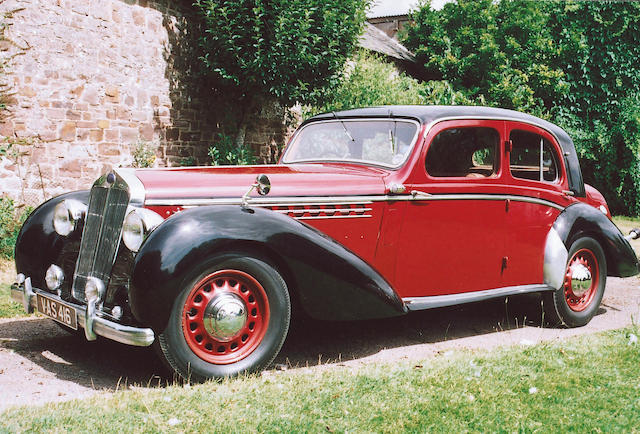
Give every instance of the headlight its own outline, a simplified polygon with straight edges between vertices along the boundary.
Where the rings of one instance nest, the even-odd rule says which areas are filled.
[[[86,216],[87,206],[81,202],[71,199],[66,199],[55,206],[53,217],[53,225],[55,230],[59,235],[66,236],[73,232],[77,227],[79,222]]]
[[[145,239],[151,231],[161,223],[163,222],[163,218],[156,213],[148,209],[140,208],[130,212],[125,219],[123,229],[123,241],[127,248],[133,252],[137,252]]]

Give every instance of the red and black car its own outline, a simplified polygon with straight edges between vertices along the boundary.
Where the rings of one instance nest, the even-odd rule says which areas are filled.
[[[546,319],[558,325],[573,327],[587,324],[599,308],[607,276],[632,276],[639,272],[637,259],[627,240],[613,223],[603,195],[583,181],[573,142],[562,129],[541,119],[513,111],[481,107],[393,106],[350,110],[316,116],[304,122],[292,138],[277,166],[117,169],[99,178],[90,190],[64,194],[41,205],[24,224],[16,245],[17,282],[12,287],[13,298],[71,328],[82,328],[89,341],[98,335],[132,345],[156,345],[162,358],[182,377],[198,380],[260,370],[273,361],[288,333],[292,306],[317,319],[348,320],[390,317],[420,310],[530,292],[542,292]]]

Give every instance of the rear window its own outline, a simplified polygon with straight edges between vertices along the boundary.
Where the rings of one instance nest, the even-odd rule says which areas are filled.
[[[510,167],[511,173],[514,178],[548,182],[555,182],[558,178],[558,170],[557,159],[552,143],[538,134],[522,130],[513,130],[510,134],[510,139],[512,143],[512,149],[510,155]]]

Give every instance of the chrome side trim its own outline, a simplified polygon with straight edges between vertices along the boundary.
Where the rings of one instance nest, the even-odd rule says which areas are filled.
[[[287,214],[298,214],[302,215],[307,214],[318,214],[322,213],[329,214],[341,214],[362,213],[373,210],[370,208],[312,208],[308,209],[273,210],[273,211],[280,213]]]
[[[432,194],[428,196],[417,195],[414,200],[424,200],[428,201],[449,200],[499,200],[497,201],[506,200],[537,204],[551,207],[560,210],[564,210],[564,207],[553,202],[542,199],[524,196],[510,195],[475,194]]]
[[[409,311],[414,311],[442,307],[474,302],[520,294],[530,293],[553,290],[554,289],[544,284],[532,284],[478,291],[446,295],[421,297],[410,297],[402,298],[402,300],[407,307]]]
[[[155,335],[152,329],[135,327],[119,324],[104,317],[100,314],[84,306],[62,300],[57,295],[42,291],[36,288],[31,288],[30,278],[27,278],[23,285],[15,283],[11,287],[11,295],[14,300],[24,304],[26,313],[32,313],[37,307],[36,293],[40,292],[50,298],[58,301],[73,308],[76,312],[78,321],[78,325],[84,328],[85,324],[89,324],[92,329],[85,332],[88,338],[97,335],[125,344],[136,346],[150,346],[154,341]]]
[[[553,226],[549,231],[545,243],[543,271],[544,283],[554,289],[558,289],[563,285],[566,266],[568,258],[568,251]]]
[[[257,198],[251,198],[248,205],[261,207],[276,206],[332,205],[364,205],[376,202],[415,201],[460,200],[509,200],[537,204],[554,208],[562,211],[564,207],[548,200],[524,196],[492,194],[434,194],[424,195],[420,194],[408,195],[377,195],[355,196],[285,197]],[[177,198],[173,199],[147,199],[146,206],[182,206],[186,207],[216,205],[241,205],[241,198]]]
[[[129,189],[129,206],[140,207],[144,206],[145,196],[145,189],[143,184],[135,174],[136,169],[130,168],[118,168],[113,171],[122,178],[126,183]]]
[[[328,219],[339,219],[360,218],[369,218],[373,216],[371,215],[338,215],[336,216],[324,216],[294,217],[297,220],[307,220]]]
[[[253,197],[248,200],[249,206],[295,206],[316,205],[320,206],[327,205],[366,205],[379,200],[380,197],[387,197],[385,196],[365,196],[305,197],[295,196],[293,197]],[[234,198],[194,198],[150,199],[146,201],[146,205],[151,206],[197,206],[220,205],[241,205],[241,198],[238,197]]]

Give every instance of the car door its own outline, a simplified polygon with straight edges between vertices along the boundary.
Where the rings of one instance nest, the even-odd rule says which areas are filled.
[[[565,164],[560,147],[554,137],[548,132],[536,126],[518,122],[507,122],[508,151],[507,156],[509,167],[504,174],[507,183],[506,190],[516,199],[510,201],[506,215],[505,236],[507,261],[502,278],[502,286],[517,286],[543,283],[543,269],[545,241],[550,229],[564,206],[570,204]]]
[[[428,133],[420,159],[404,184],[415,199],[407,202],[399,241],[395,285],[401,297],[416,297],[451,294],[501,287],[504,251],[505,200],[498,197],[503,191],[503,148],[504,122],[484,120],[457,120],[438,123]]]

